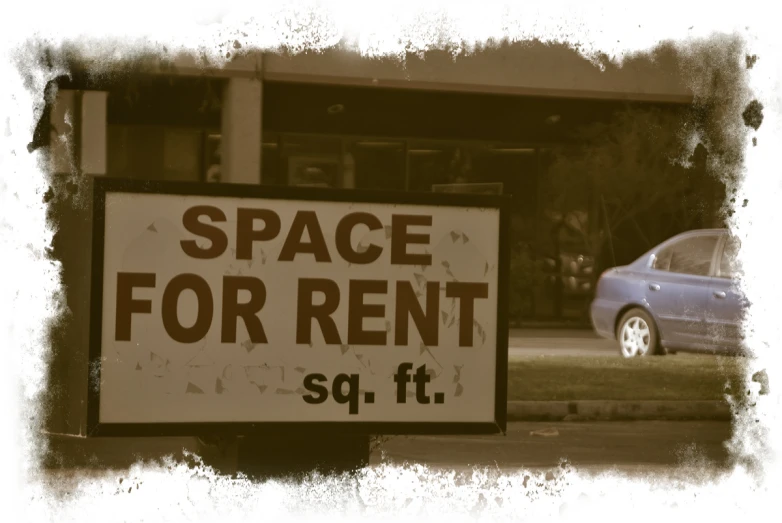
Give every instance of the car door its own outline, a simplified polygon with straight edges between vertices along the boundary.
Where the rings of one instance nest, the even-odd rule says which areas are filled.
[[[719,262],[715,276],[711,281],[706,317],[707,334],[714,341],[715,349],[736,350],[740,348],[742,341],[742,321],[749,303],[739,288],[736,278],[738,270],[737,256],[740,245],[737,238],[726,235],[719,253]]]
[[[657,321],[663,344],[668,347],[700,349],[708,346],[705,313],[711,291],[710,287],[720,235],[713,233],[700,233],[675,240],[655,253],[644,289],[647,303]]]

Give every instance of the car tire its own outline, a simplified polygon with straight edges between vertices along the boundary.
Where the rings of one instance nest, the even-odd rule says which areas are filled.
[[[660,348],[658,331],[654,320],[644,309],[634,308],[625,313],[619,321],[616,333],[617,340],[619,345],[620,355],[625,358],[640,357],[665,354]]]

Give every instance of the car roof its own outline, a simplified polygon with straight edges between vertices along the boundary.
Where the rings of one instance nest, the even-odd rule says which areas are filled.
[[[674,240],[686,237],[693,236],[702,236],[721,235],[729,233],[728,229],[722,228],[710,228],[708,229],[697,229],[683,232],[671,237],[660,244],[660,245],[667,244]]]
[[[635,260],[631,265],[635,265],[645,260],[648,255],[659,252],[668,246],[683,238],[695,236],[703,236],[724,235],[729,234],[729,230],[724,228],[711,228],[707,229],[695,229],[677,234],[658,244]]]
[[[727,233],[729,229],[723,228],[709,228],[705,229],[697,229],[680,233],[683,235],[687,234],[691,234],[714,233],[714,234],[719,233]]]
[[[708,236],[714,236],[725,235],[729,233],[728,229],[711,228],[707,229],[696,229],[683,232],[673,236],[657,245],[659,247],[673,243],[681,239],[689,237]]]

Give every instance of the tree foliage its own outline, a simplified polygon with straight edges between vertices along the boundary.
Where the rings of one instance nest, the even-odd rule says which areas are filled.
[[[611,121],[593,123],[576,131],[577,147],[559,148],[553,151],[544,183],[544,192],[550,219],[581,235],[584,243],[593,253],[598,253],[609,235],[624,227],[633,226],[650,247],[661,239],[643,230],[638,218],[652,214],[678,221],[679,228],[686,229],[695,223],[703,209],[699,209],[696,194],[692,191],[693,183],[700,171],[703,159],[693,153],[687,133],[690,116],[687,111],[645,107],[629,107],[623,111],[616,113]],[[587,217],[600,218],[599,223],[590,225]]]

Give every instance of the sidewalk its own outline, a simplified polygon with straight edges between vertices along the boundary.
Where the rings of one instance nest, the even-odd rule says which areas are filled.
[[[565,330],[584,330],[591,331],[592,327],[591,323],[587,321],[550,320],[526,320],[522,321],[510,322],[510,329],[533,330],[554,330],[558,331]]]
[[[619,357],[619,351],[614,341],[599,337],[594,331],[585,329],[510,329],[508,338],[509,358],[514,359],[522,357],[553,356],[566,356]]]
[[[686,401],[622,401],[600,400],[582,400],[580,401],[509,401],[507,407],[507,421],[589,421],[593,420],[616,421],[689,420],[730,421],[732,417],[729,405],[723,401],[706,401],[702,400]]]
[[[551,339],[558,338],[571,339],[575,338],[580,339],[602,339],[592,329],[584,328],[580,329],[572,328],[554,329],[556,328],[511,328],[509,331],[509,338],[524,338]]]

